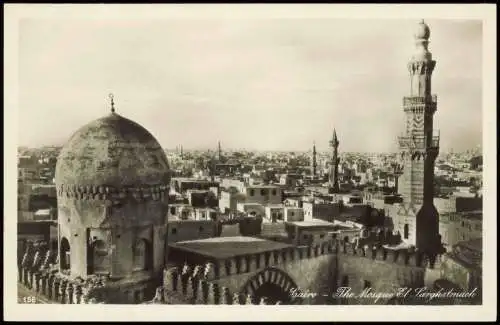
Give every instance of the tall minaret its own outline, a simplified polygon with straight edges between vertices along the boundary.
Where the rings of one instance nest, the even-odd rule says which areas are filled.
[[[332,141],[331,139],[330,143],[330,147],[332,147],[332,158],[330,163],[329,184],[329,193],[338,193],[339,191],[338,172],[338,167],[339,161],[338,152],[339,142],[336,133],[335,128],[333,131]]]
[[[312,167],[311,171],[313,179],[314,178],[316,178],[317,174],[317,154],[316,149],[315,142],[313,142],[312,163]]]
[[[439,149],[439,133],[433,130],[433,117],[437,106],[436,96],[431,94],[431,78],[436,62],[432,59],[432,55],[428,50],[430,30],[423,20],[419,24],[414,35],[416,48],[415,52],[408,65],[410,76],[410,96],[403,97],[403,106],[406,117],[406,134],[398,138],[400,151],[400,156],[403,166],[403,172],[400,179],[399,191],[403,198],[403,207],[398,214],[404,216],[399,218],[399,230],[403,240],[416,246],[419,250],[432,253],[440,249],[439,222],[439,216],[433,202],[434,165]]]

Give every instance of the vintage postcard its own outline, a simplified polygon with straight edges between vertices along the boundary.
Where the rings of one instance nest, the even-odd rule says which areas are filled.
[[[5,7],[6,181],[4,191],[6,200],[4,252],[6,320],[285,320],[493,320],[496,310],[496,228],[495,97],[496,17],[492,5],[392,6],[342,5],[9,5]]]

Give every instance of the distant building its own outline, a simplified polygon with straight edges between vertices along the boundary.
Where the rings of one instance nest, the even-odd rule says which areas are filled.
[[[304,220],[321,219],[332,223],[336,215],[337,216],[340,215],[341,205],[340,203],[324,203],[304,202],[303,204],[304,216]]]
[[[289,222],[304,221],[304,211],[302,208],[298,207],[285,206],[284,211],[284,220],[285,222]]]
[[[280,204],[276,204],[278,205],[269,205],[265,207],[265,213],[266,219],[273,223],[278,222],[278,221],[282,222],[284,221],[285,209],[284,205]]]
[[[280,176],[279,181],[279,182],[281,185],[285,185],[289,187],[295,187],[300,185],[303,178],[303,176],[299,174],[287,173],[289,174],[284,174]]]
[[[242,212],[249,215],[254,216],[264,217],[266,213],[265,206],[262,204],[258,203],[238,202],[237,205],[237,210],[238,212]]]
[[[177,192],[182,194],[190,190],[209,190],[212,188],[219,188],[219,182],[213,182],[209,180],[202,179],[180,178],[171,178],[171,188]]]
[[[169,220],[167,228],[167,237],[168,243],[175,243],[181,241],[192,240],[196,240],[210,238],[217,236],[217,226],[215,221],[204,218],[206,219],[184,220]]]
[[[448,280],[459,287],[458,289],[465,290],[469,292],[475,291],[475,296],[470,299],[463,299],[462,304],[474,304],[481,303],[482,299],[482,263],[483,259],[482,248],[482,238],[476,238],[476,239],[460,242],[454,245],[451,252],[444,254],[443,259],[440,265],[440,274],[442,279]]]
[[[252,186],[246,186],[244,194],[245,194],[245,203],[258,203],[263,205],[272,204],[278,204],[282,203],[282,195],[281,190],[278,186],[266,185],[256,185]]]
[[[455,212],[442,213],[440,216],[440,233],[442,237],[442,241],[448,251],[456,244],[463,241],[467,241],[482,238],[483,233],[482,222],[483,215],[481,210],[477,211]]]
[[[304,221],[288,222],[285,224],[285,228],[291,242],[296,245],[301,246],[321,245],[321,243],[331,240],[333,235],[334,231],[338,229],[333,223],[326,222],[321,220],[312,220],[310,221]]]

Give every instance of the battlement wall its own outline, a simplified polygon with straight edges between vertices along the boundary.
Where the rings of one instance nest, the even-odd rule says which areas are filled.
[[[350,243],[337,239],[332,239],[312,246],[297,246],[260,253],[251,254],[222,260],[215,260],[210,262],[211,266],[211,276],[214,278],[220,278],[233,275],[253,272],[269,266],[279,266],[291,261],[309,259],[328,254],[340,254],[380,261],[387,263],[407,266],[433,269],[436,263],[440,259],[414,250],[403,249],[397,250],[377,245]],[[182,258],[192,271],[196,265],[200,263],[203,259],[195,253],[191,253],[171,247],[170,249],[173,259],[179,266],[183,264]]]
[[[277,268],[290,275],[298,287],[315,291],[331,293],[337,287],[342,286],[343,279],[347,274],[350,279],[352,286],[358,289],[368,280],[374,287],[391,288],[395,285],[406,285],[410,286],[423,285],[426,270],[436,266],[435,260],[421,253],[404,250],[397,251],[387,248],[367,245],[363,246],[333,239],[320,245],[285,248],[269,252],[249,255],[200,265],[189,264],[188,259],[183,267],[180,263],[175,267],[165,271],[164,284],[160,292],[171,292],[170,298],[174,303],[203,304],[231,304],[233,300],[238,301],[256,302],[252,297],[244,297],[243,290],[246,282],[256,274],[268,268]],[[220,298],[210,298],[197,299],[196,291],[216,290],[211,296]],[[239,295],[239,299],[228,299],[233,295]]]
[[[242,293],[242,288],[247,279],[259,272],[271,268],[277,268],[289,274],[299,288],[333,290],[334,286],[327,284],[336,279],[336,285],[341,286],[343,277],[347,276],[359,283],[362,279],[370,279],[378,286],[386,287],[396,284],[418,285],[423,282],[426,270],[434,268],[438,265],[440,260],[415,251],[403,250],[398,251],[382,247],[348,243],[340,240],[333,239],[314,246],[290,247],[212,262],[203,265],[195,264],[196,256],[186,255],[187,259],[184,264],[178,262],[175,267],[165,269],[162,284],[156,291],[156,298],[152,300],[161,303],[168,303],[169,299],[177,304],[230,304],[234,301],[245,303],[256,302]],[[59,271],[57,265],[57,251],[49,249],[46,243],[29,243],[18,266],[19,282],[54,301],[62,303],[91,303],[108,302],[111,288],[107,278],[95,276],[84,280],[80,278],[73,279]],[[137,297],[139,303],[144,297]]]
[[[123,295],[122,291],[132,289],[134,293],[140,294],[137,298],[139,303],[144,298],[140,296],[146,292],[148,285],[147,281],[131,284],[132,288],[125,286],[118,286],[114,285],[107,276],[93,275],[85,279],[79,277],[73,278],[66,274],[59,271],[58,262],[58,250],[50,249],[45,242],[28,242],[25,252],[22,258],[18,264],[18,282],[22,284],[27,288],[43,296],[47,299],[56,303],[69,304],[86,304],[107,303],[112,302],[114,303],[121,302],[116,300],[121,298],[123,303],[130,303]]]

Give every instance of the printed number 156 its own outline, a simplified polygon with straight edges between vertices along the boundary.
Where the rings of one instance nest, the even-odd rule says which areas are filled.
[[[34,296],[30,296],[26,297],[23,297],[23,303],[36,303],[36,297]]]

